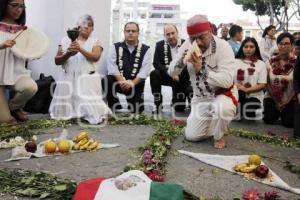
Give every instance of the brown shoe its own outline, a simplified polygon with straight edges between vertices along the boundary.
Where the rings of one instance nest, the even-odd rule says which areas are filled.
[[[15,116],[15,119],[21,122],[24,122],[28,120],[28,118],[25,112],[24,112],[20,109],[16,109],[18,110],[11,111],[11,114],[14,118]]]

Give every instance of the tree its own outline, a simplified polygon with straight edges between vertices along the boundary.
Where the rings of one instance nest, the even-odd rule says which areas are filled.
[[[257,17],[257,21],[258,25],[262,28],[260,25],[260,22],[259,17],[264,16],[266,15],[270,17],[270,24],[275,25],[279,31],[280,30],[288,31],[289,25],[289,20],[293,17],[295,17],[300,20],[300,8],[299,6],[300,0],[233,0],[234,3],[238,5],[242,5],[243,10],[245,11],[249,10],[254,12]]]

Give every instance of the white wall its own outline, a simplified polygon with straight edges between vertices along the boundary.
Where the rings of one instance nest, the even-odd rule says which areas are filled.
[[[94,37],[99,38],[102,44],[104,51],[97,70],[103,73],[105,72],[105,62],[104,62],[109,45],[110,31],[111,5],[110,0],[37,0],[25,0],[26,4],[27,23],[28,27],[35,28],[44,32],[49,37],[50,43],[49,50],[41,59],[30,62],[29,66],[32,70],[33,74],[33,78],[37,79],[40,73],[44,73],[47,75],[52,75],[55,79],[61,70],[60,67],[54,64],[54,59],[57,49],[57,47],[61,40],[66,34],[66,29],[75,27],[78,18],[84,14],[89,14],[93,16],[95,24],[93,35]]]

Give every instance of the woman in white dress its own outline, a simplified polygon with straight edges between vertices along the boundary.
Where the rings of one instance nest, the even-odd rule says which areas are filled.
[[[271,25],[267,27],[266,27],[263,33],[262,38],[260,41],[260,46],[259,44],[260,52],[260,53],[264,62],[268,61],[271,57],[271,55],[270,51],[277,46],[276,41],[275,35],[276,33],[276,27],[272,25]]]
[[[236,56],[236,61],[237,71],[235,77],[235,84],[238,88],[240,105],[241,110],[240,111],[242,117],[249,120],[256,120],[256,110],[261,109],[263,101],[264,95],[264,91],[262,90],[266,87],[267,81],[267,69],[266,65],[262,60],[257,42],[254,38],[248,38],[245,39],[242,43],[240,48]]]
[[[24,28],[25,22],[26,21],[25,14],[25,5],[23,0],[2,0],[0,10],[0,108],[1,112],[0,117],[0,123],[4,122],[12,126],[16,124],[16,120],[21,121],[26,121],[27,119],[26,112],[25,114],[22,110],[28,100],[35,94],[37,90],[37,86],[35,82],[30,75],[30,70],[25,69],[25,59],[15,56],[11,50],[11,49],[16,43],[13,39],[16,33]],[[5,89],[8,88],[14,92],[14,97],[7,102],[5,95]]]
[[[85,15],[80,18],[78,23],[79,27],[79,37],[73,42],[67,37],[63,38],[62,42],[59,46],[57,54],[55,58],[55,63],[58,65],[62,65],[64,71],[59,78],[49,110],[51,117],[57,119],[83,118],[91,124],[100,124],[111,112],[107,105],[102,100],[101,82],[100,75],[95,70],[95,64],[99,61],[102,51],[101,43],[97,39],[90,37],[93,30],[94,23],[92,17],[89,15]]]

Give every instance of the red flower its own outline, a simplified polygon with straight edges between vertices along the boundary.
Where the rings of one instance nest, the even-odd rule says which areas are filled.
[[[272,85],[272,93],[274,98],[277,102],[281,102],[283,95],[282,88],[280,86],[276,85]]]
[[[237,74],[237,80],[240,81],[244,81],[244,77],[245,71],[241,69],[238,69]]]
[[[253,86],[248,82],[244,84],[244,87],[249,88]]]
[[[174,118],[172,120],[171,118],[171,123],[174,125],[179,125],[177,126],[181,125],[185,125],[186,122],[183,120],[181,120]]]
[[[284,79],[280,79],[282,80],[280,81],[283,86],[286,87],[288,87],[286,86],[290,83],[289,82],[288,80],[283,78]]]
[[[261,195],[256,189],[251,189],[249,190],[244,192],[243,195],[243,200],[259,200]]]
[[[154,181],[163,182],[165,178],[163,175],[161,175],[159,171],[155,170],[150,170],[152,171],[148,171],[144,172],[150,179]]]
[[[148,165],[153,163],[152,160],[152,154],[150,150],[145,150],[143,156],[143,161],[145,165]]]
[[[255,71],[255,69],[253,68],[248,68],[248,73],[249,75],[253,75]]]
[[[273,192],[266,192],[264,195],[264,200],[279,200],[280,197],[276,191],[271,191]]]
[[[281,67],[275,67],[272,72],[273,72],[274,75],[281,75],[283,71]]]
[[[289,134],[288,133],[284,133],[284,134],[281,135],[283,136],[280,136],[281,139],[285,141],[288,141],[289,139]]]
[[[246,59],[244,60],[248,60],[252,62],[251,65],[252,66],[253,64],[253,68],[255,66],[254,63],[256,63],[258,59],[258,57],[253,55],[249,57],[244,58]]]
[[[273,74],[278,75],[283,75],[283,74],[287,75],[291,72],[295,65],[295,58],[290,58],[288,61],[288,63],[282,66],[280,63],[280,57],[276,57],[276,59],[271,59],[271,63]]]

